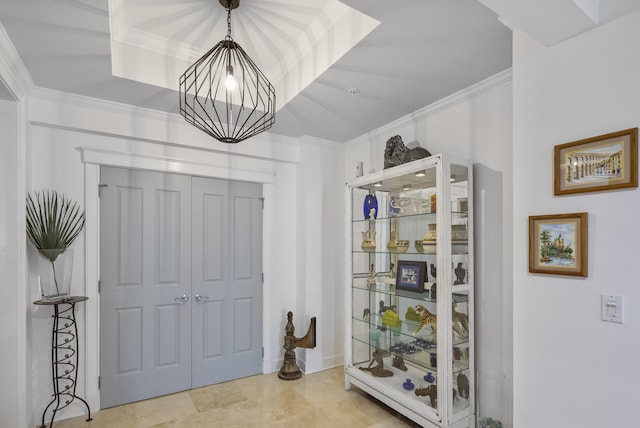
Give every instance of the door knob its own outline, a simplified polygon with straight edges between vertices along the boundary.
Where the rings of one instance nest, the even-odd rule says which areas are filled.
[[[199,294],[195,294],[194,299],[197,302],[199,302],[204,299],[204,300],[208,300],[210,298],[207,296],[200,296]]]
[[[179,301],[186,302],[190,299],[189,298],[186,294],[184,294],[180,297],[177,297],[173,300],[175,301]]]

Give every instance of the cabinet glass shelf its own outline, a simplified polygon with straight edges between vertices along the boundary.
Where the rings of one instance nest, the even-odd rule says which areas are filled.
[[[426,349],[419,348],[416,352],[408,354],[398,351],[390,350],[383,350],[383,355],[387,356],[389,355],[402,357],[405,363],[409,363],[419,367],[425,370],[425,375],[427,371],[432,372],[437,372],[437,365],[433,367],[430,363],[430,354],[437,351],[437,347],[434,347]],[[461,359],[453,361],[453,374],[461,373],[469,369],[468,361]],[[353,339],[371,347],[375,349],[375,346],[369,344],[367,337],[358,336],[354,336]]]
[[[395,286],[395,282],[392,284],[384,282],[376,282],[374,287],[370,287],[367,285],[366,278],[361,277],[353,279],[353,289],[361,290],[368,292],[386,294],[384,295],[398,296]],[[455,303],[462,303],[468,301],[468,295],[467,293],[469,288],[468,284],[452,285],[452,301]],[[437,302],[437,298],[431,298],[430,293],[426,291],[423,293],[412,293],[411,297],[407,297],[406,295],[400,296],[408,299],[417,300],[421,300],[427,302]]]
[[[416,219],[420,220],[424,219],[428,221],[435,222],[437,213],[435,212],[429,212],[427,213],[417,213],[405,214],[388,217],[378,217],[374,219],[353,219],[351,223],[358,224],[374,224],[378,222],[385,223],[391,220],[411,221]],[[468,212],[462,212],[452,211],[451,214],[455,224],[457,224],[454,220],[464,220],[468,218]]]
[[[374,254],[397,255],[409,254],[416,255],[435,255],[436,251],[435,244],[423,244],[425,250],[422,252],[410,249],[404,252],[398,252],[386,250],[365,251],[358,249],[354,249],[353,254]],[[461,255],[468,254],[468,243],[460,244],[456,243],[452,243],[452,254]]]
[[[416,322],[403,320],[401,327],[393,327],[382,323],[381,316],[374,314],[370,318],[352,317],[355,322],[366,324],[364,327],[370,329],[377,329],[379,335],[385,335],[386,339],[391,338],[391,341],[385,341],[388,348],[397,343],[410,343],[419,340],[418,346],[421,348],[437,347],[437,340],[430,332],[429,326],[417,335],[414,334],[420,324]],[[465,336],[454,335],[452,342],[452,346],[456,346],[468,344],[469,338]],[[359,337],[363,342],[372,341],[370,335],[361,334],[363,335],[354,334],[354,338]],[[355,330],[359,330],[356,326]]]
[[[359,280],[354,280],[353,288],[370,292],[375,292],[389,295],[396,296],[396,291],[395,286],[387,283],[376,282],[375,287],[370,288],[366,283],[366,279]],[[433,302],[437,301],[435,299],[431,299],[429,291],[422,293],[415,293],[412,299],[425,301],[429,302],[433,301]]]

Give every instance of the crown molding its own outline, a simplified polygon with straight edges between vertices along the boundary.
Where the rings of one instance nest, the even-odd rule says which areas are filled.
[[[414,123],[418,120],[423,119],[437,112],[451,107],[461,102],[463,102],[479,94],[512,82],[512,69],[509,68],[490,77],[466,88],[450,95],[436,102],[415,111],[398,119],[360,136],[353,139],[345,143],[344,147],[348,148],[371,141],[371,139],[383,134],[387,135],[408,123]]]
[[[65,104],[83,108],[119,114],[128,115],[137,118],[155,120],[178,125],[185,125],[186,123],[182,115],[135,106],[129,104],[91,97],[39,87],[34,87],[33,91],[31,95],[36,100],[41,100],[54,103]],[[252,139],[264,139],[269,141],[293,145],[298,145],[301,139],[270,133],[265,131]],[[227,146],[232,147],[235,145],[228,145]]]
[[[16,49],[3,26],[0,22],[0,79],[5,85],[13,97],[17,100],[30,95],[35,85],[28,71]]]
[[[141,118],[152,119],[175,123],[183,123],[182,116],[176,114],[135,106],[128,104],[76,94],[40,87],[35,87],[31,95],[35,99],[56,103],[73,105],[79,107],[113,113],[125,114]]]
[[[190,125],[180,115],[161,111],[138,107],[126,104],[43,88],[36,87],[32,93],[31,112],[28,117],[31,124],[128,139],[200,150],[223,153],[252,158],[263,159],[287,163],[299,163],[298,155],[301,139],[278,135],[264,132],[238,145],[219,143]],[[144,126],[139,133],[131,133],[129,124],[138,120],[162,124],[161,129],[171,128],[173,130],[167,134],[149,133],[144,131]],[[98,118],[100,113],[112,114],[116,117],[121,117],[123,121],[114,121],[112,117],[106,126],[104,121],[90,121],[73,119],[77,112],[85,109],[88,115],[95,114]],[[62,109],[69,109],[70,114],[59,114]],[[53,107],[58,113],[51,114]],[[159,129],[152,126],[146,129]],[[40,108],[40,101],[45,104]],[[60,117],[68,118],[61,121]],[[46,102],[53,106],[46,106]]]

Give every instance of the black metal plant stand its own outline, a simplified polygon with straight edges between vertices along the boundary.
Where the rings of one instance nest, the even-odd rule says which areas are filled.
[[[84,403],[87,408],[88,414],[86,421],[92,421],[91,413],[88,403],[83,399],[75,395],[78,363],[78,332],[75,317],[75,304],[89,299],[84,296],[71,296],[66,299],[52,302],[40,300],[33,303],[37,305],[50,305],[54,306],[51,355],[52,371],[53,397],[43,412],[41,428],[45,428],[45,417],[48,410],[54,405],[49,427],[52,427],[57,412],[71,404],[76,398]],[[68,304],[67,308],[59,308]]]

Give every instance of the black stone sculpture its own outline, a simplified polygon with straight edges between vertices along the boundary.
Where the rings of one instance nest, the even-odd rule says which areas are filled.
[[[384,155],[384,169],[403,164],[415,160],[431,156],[431,153],[426,149],[422,147],[409,148],[405,146],[399,134],[390,138],[386,143]]]

